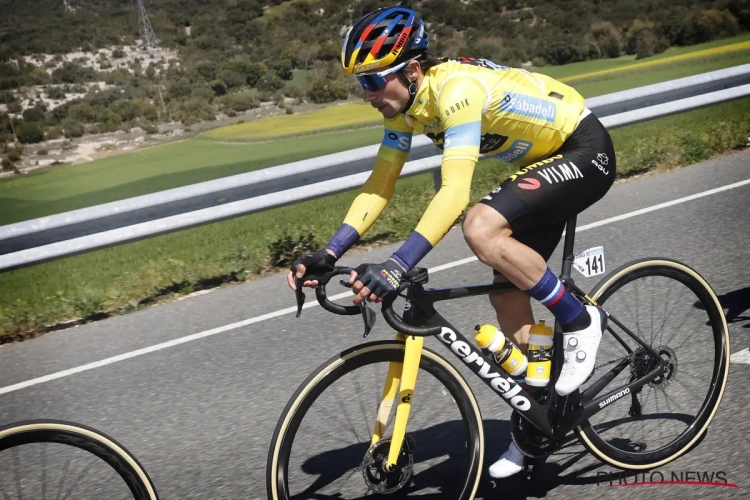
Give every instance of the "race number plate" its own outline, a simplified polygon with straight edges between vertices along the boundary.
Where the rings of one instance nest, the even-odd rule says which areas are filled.
[[[586,277],[590,277],[602,274],[605,272],[605,263],[603,247],[601,246],[597,246],[575,254],[573,265],[576,270]]]

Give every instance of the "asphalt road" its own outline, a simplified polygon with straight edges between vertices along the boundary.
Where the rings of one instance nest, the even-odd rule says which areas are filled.
[[[361,322],[357,317],[338,317],[313,305],[294,318],[294,297],[281,274],[61,332],[0,349],[0,423],[43,417],[80,421],[112,435],[138,456],[153,478],[162,499],[218,499],[265,498],[266,459],[272,431],[286,402],[308,373],[337,352],[363,341]],[[703,196],[704,192],[750,179],[750,153],[740,153],[666,173],[616,184],[605,198],[579,217],[576,251],[603,244],[608,271],[639,257],[666,256],[682,261],[702,274],[720,297],[728,315],[732,354],[749,348],[750,337],[750,183]],[[508,444],[508,408],[474,377],[469,381],[480,403],[488,435],[481,498],[656,498],[744,498],[750,495],[750,421],[748,417],[750,364],[735,362],[730,369],[729,382],[720,407],[704,441],[690,453],[658,469],[666,478],[694,479],[713,473],[738,487],[664,485],[619,488],[615,470],[594,460],[575,442],[548,460],[532,488],[515,479],[491,482],[485,471]],[[420,265],[432,268],[430,286],[489,283],[492,272],[476,261],[455,263],[473,257],[456,227]],[[457,328],[470,336],[474,324],[493,321],[494,312],[483,297],[444,303],[438,310]],[[384,261],[397,246],[393,245],[342,259],[344,265]],[[392,334],[381,316],[368,340],[390,339]],[[588,290],[602,278],[575,275],[577,284]],[[691,199],[638,214],[632,212],[694,195]],[[700,363],[686,357],[680,366],[689,372],[693,365],[700,374]],[[559,270],[561,244],[549,263],[554,271]],[[425,343],[455,361],[434,338]],[[547,311],[535,306],[538,317],[552,319]],[[620,219],[593,224],[619,215]]]

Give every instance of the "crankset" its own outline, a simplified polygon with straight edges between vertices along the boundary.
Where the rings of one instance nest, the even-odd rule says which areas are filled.
[[[560,441],[551,438],[540,431],[533,425],[524,418],[522,418],[518,412],[514,411],[511,415],[511,436],[513,441],[522,453],[526,456],[532,458],[539,458],[546,457],[555,451],[560,446]]]

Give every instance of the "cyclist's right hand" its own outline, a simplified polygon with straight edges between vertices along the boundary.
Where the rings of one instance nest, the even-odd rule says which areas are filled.
[[[295,277],[302,278],[307,274],[318,275],[333,271],[337,258],[332,252],[325,249],[322,251],[306,255],[294,261],[287,276],[289,286],[292,290],[296,290]],[[318,285],[318,280],[306,280],[301,284],[306,287],[316,288]]]

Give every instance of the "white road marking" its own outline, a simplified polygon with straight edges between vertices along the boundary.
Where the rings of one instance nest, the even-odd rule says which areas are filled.
[[[9,393],[115,363],[222,333],[285,315],[296,313],[296,307],[289,307],[284,309],[183,337],[101,360],[1,388],[0,395]],[[742,181],[674,200],[581,226],[576,229],[577,233],[616,222],[718,193],[750,184],[750,179]],[[477,257],[470,257],[431,268],[427,272],[434,273],[476,261]],[[750,363],[750,354],[745,350],[731,355],[730,362]],[[330,297],[330,300],[336,300],[350,296],[352,292],[348,291]],[[303,305],[303,309],[320,306],[314,298]],[[739,353],[744,355],[735,358]]]
[[[735,353],[730,355],[730,365],[735,363],[746,364],[750,364],[750,348],[746,348]]]

